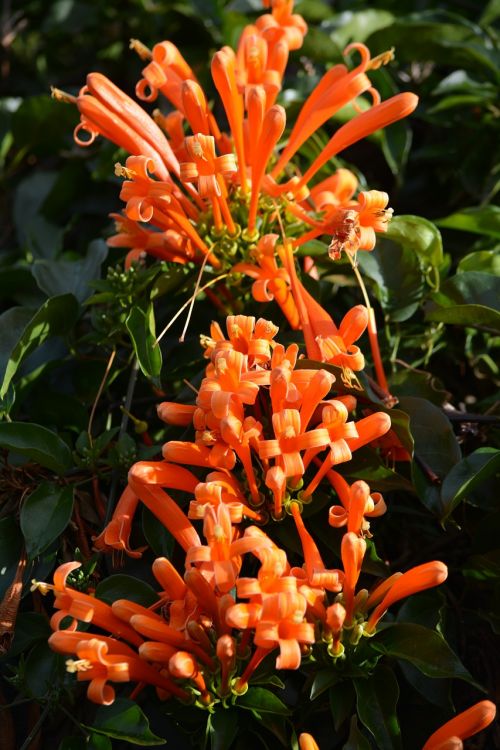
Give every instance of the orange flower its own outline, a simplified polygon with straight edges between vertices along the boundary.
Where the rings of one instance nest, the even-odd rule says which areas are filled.
[[[150,684],[177,696],[181,699],[185,699],[189,696],[171,680],[159,672],[138,656],[133,656],[123,653],[109,653],[108,644],[97,637],[89,640],[85,639],[80,641],[76,646],[77,661],[70,660],[66,662],[68,671],[77,673],[77,680],[82,681],[90,681],[87,691],[88,698],[93,702],[104,705],[109,705],[113,703],[115,698],[115,690],[107,682],[123,682],[136,681]]]
[[[365,627],[365,633],[372,634],[375,630],[377,623],[391,605],[403,598],[441,584],[446,580],[448,573],[446,565],[438,561],[433,561],[414,567],[396,579],[372,612]],[[376,588],[364,605],[364,609],[369,609],[374,603],[377,592]]]
[[[94,545],[97,550],[105,551],[112,549],[126,552],[131,557],[140,558],[146,546],[135,550],[130,549],[129,540],[132,526],[132,522],[139,500],[138,496],[130,487],[126,487],[120,498],[113,515],[112,519],[101,533],[101,534],[93,538]]]
[[[339,496],[343,506],[332,506],[329,511],[329,522],[331,526],[338,528],[347,525],[347,531],[359,535],[371,537],[369,530],[370,524],[364,517],[377,517],[384,514],[387,508],[382,496],[379,492],[370,494],[370,488],[364,481],[360,480],[353,483],[350,487],[338,473],[332,472],[336,474],[335,481],[340,488]]]
[[[355,589],[361,572],[361,568],[366,549],[366,541],[352,532],[348,532],[343,536],[341,544],[341,554],[344,571],[343,594],[343,602],[346,614],[345,619],[348,626],[352,621]]]
[[[300,452],[312,448],[323,448],[329,444],[329,435],[327,430],[323,428],[317,428],[306,432],[302,432],[300,412],[295,409],[284,409],[272,415],[272,422],[275,435],[275,439],[259,441],[259,456],[263,459],[275,458],[278,466],[282,467],[287,477],[299,477],[303,475],[305,470]]]
[[[299,736],[299,744],[300,750],[319,750],[319,747],[316,742],[313,736],[307,733],[301,733]]]
[[[248,263],[238,263],[232,268],[232,273],[243,273],[256,280],[251,288],[254,299],[259,302],[268,302],[274,299],[280,307],[287,318],[292,328],[299,328],[299,319],[297,309],[290,290],[290,278],[286,269],[277,265],[275,250],[278,234],[267,234],[260,238],[253,253],[256,265]]]
[[[462,712],[446,723],[429,737],[422,750],[460,750],[464,747],[461,741],[474,735],[486,728],[494,719],[496,714],[496,707],[490,700],[483,700],[466,710]]]
[[[53,615],[50,622],[53,630],[58,630],[61,623],[67,616],[74,619],[69,627],[69,631],[75,631],[79,621],[93,624],[137,646],[143,641],[134,630],[114,615],[111,607],[104,602],[97,598],[76,590],[66,585],[66,580],[70,574],[82,565],[78,562],[69,562],[59,566],[54,573],[53,579],[54,584],[41,583],[37,585],[44,593],[52,589],[55,597],[54,607],[62,611]]]
[[[342,572],[338,570],[327,570],[325,567],[318,549],[312,537],[305,527],[300,511],[298,503],[292,502],[290,506],[291,510],[301,542],[305,561],[304,568],[307,575],[307,581],[310,586],[315,587],[322,587],[328,591],[339,592],[342,587]],[[292,574],[294,574],[294,569],[291,570]]]

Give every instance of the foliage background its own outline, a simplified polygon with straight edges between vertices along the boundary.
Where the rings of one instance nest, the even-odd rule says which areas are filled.
[[[169,399],[201,371],[197,334],[215,314],[205,301],[197,305],[186,344],[179,347],[175,328],[162,346],[164,363],[142,361],[130,411],[148,424],[153,446],[147,446],[119,407],[131,381],[133,347],[147,332],[125,323],[133,306],[149,311],[151,298],[161,300],[155,309],[159,331],[187,296],[192,280],[179,270],[166,285],[157,265],[128,280],[108,274],[122,258],[114,249],[107,253],[102,238],[112,233],[108,212],[119,210],[118,184],[111,167],[120,156],[110,143],[82,151],[71,142],[77,113],[49,98],[51,84],[75,94],[90,69],[101,70],[131,95],[142,64],[128,48],[128,38],[136,37],[149,46],[166,37],[179,46],[204,84],[209,84],[208,57],[219,45],[234,44],[249,14],[261,8],[257,0],[166,2],[159,0],[23,2],[3,2],[2,19],[0,126],[1,203],[0,308],[1,447],[4,460],[0,491],[0,591],[5,594],[26,547],[25,584],[13,644],[7,636],[2,661],[0,732],[6,747],[79,749],[78,723],[97,725],[86,704],[79,705],[58,660],[45,645],[50,604],[29,593],[29,579],[49,577],[56,564],[77,554],[90,558],[90,537],[102,525],[95,504],[115,499],[134,459],[155,455],[167,435],[154,414],[160,388]],[[498,347],[500,343],[499,212],[499,75],[496,24],[500,15],[499,2],[437,2],[411,0],[333,3],[307,0],[295,6],[311,25],[303,50],[294,55],[283,96],[292,110],[311,88],[324,65],[340,61],[343,47],[352,40],[366,42],[374,55],[394,45],[397,59],[375,77],[384,96],[397,89],[416,91],[422,102],[409,123],[399,124],[342,154],[342,159],[360,171],[370,187],[388,191],[396,214],[414,214],[436,223],[442,233],[444,254],[434,224],[418,224],[416,232],[404,227],[362,263],[378,305],[377,315],[387,323],[382,337],[386,360],[392,360],[392,389],[397,396],[424,399],[432,406],[413,405],[412,430],[421,457],[412,474],[417,492],[407,492],[410,477],[396,474],[378,480],[391,501],[376,544],[381,559],[405,568],[438,556],[451,567],[446,593],[421,596],[412,620],[440,628],[474,678],[493,698],[500,682],[498,655],[500,577],[498,496],[495,492],[500,432]],[[434,726],[448,717],[449,680],[436,680],[410,691],[411,676],[402,688],[400,715],[403,727]],[[122,568],[100,559],[96,581],[110,573],[129,573],[150,583],[147,564],[125,561]],[[451,690],[457,710],[482,697],[480,690],[463,681]],[[334,278],[340,310],[346,309],[355,298],[341,267]],[[157,537],[145,513],[141,532],[155,551],[168,548],[169,539]],[[469,747],[500,747],[494,728]],[[117,352],[96,410],[92,409],[112,350]],[[152,712],[148,715],[157,734],[178,731]],[[91,745],[106,750],[109,736],[104,732],[91,734]],[[304,726],[314,729],[317,719],[303,715]],[[321,150],[321,136],[309,148]],[[428,411],[438,421],[429,428]],[[465,465],[459,457],[474,455]]]

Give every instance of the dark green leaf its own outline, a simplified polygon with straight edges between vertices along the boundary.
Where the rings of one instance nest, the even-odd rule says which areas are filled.
[[[357,699],[357,712],[361,721],[374,737],[378,750],[398,750],[402,747],[400,730],[396,713],[396,707],[399,695],[399,688],[394,674],[391,669],[385,666],[379,666],[373,674],[366,679],[355,679],[354,683]]]
[[[25,667],[25,677],[27,689],[32,696],[36,698],[42,698],[51,693],[54,688],[60,681],[64,674],[64,657],[52,651],[45,641],[36,645],[29,654],[26,660]]]
[[[69,292],[82,304],[90,294],[89,283],[100,275],[100,268],[107,255],[107,247],[104,241],[98,240],[90,244],[86,257],[81,259],[72,261],[62,260],[40,260],[35,262],[32,272],[40,289],[50,296],[59,295]]]
[[[463,569],[463,574],[470,578],[484,581],[490,579],[500,579],[500,550],[496,549],[483,554],[473,555],[466,560]]]
[[[388,318],[394,321],[405,321],[414,314],[424,294],[424,280],[417,255],[411,247],[400,245],[383,238],[378,241],[376,247],[371,253],[358,253],[358,261],[363,273],[373,280],[375,289],[375,294]]]
[[[355,700],[355,692],[352,683],[344,680],[329,689],[329,697],[330,709],[334,724],[335,730],[338,731],[344,723],[347,718],[351,715],[354,708]]]
[[[276,714],[284,716],[290,715],[291,712],[285,704],[273,693],[265,688],[257,687],[249,687],[248,691],[237,699],[237,706],[246,709],[260,713],[265,713]]]
[[[62,487],[50,482],[42,482],[25,500],[22,505],[20,515],[20,524],[25,540],[28,557],[32,559],[36,557],[42,552],[64,531],[70,520],[73,508],[73,487]]]
[[[408,396],[400,398],[399,407],[410,416],[410,427],[415,443],[415,459],[412,466],[414,480],[418,495],[424,504],[434,513],[441,516],[440,484],[444,478],[461,457],[460,448],[449,421],[443,412],[437,407],[425,399]]]
[[[9,318],[9,323],[14,324],[16,328],[16,334],[24,321],[25,326],[10,351],[3,371],[0,375],[2,382],[0,390],[0,397],[4,397],[11,381],[25,357],[50,337],[62,335],[68,331],[75,323],[78,313],[78,305],[72,294],[65,294],[47,300],[26,325],[26,314],[18,310],[15,320]]]
[[[213,714],[209,715],[208,726],[210,734],[211,746],[211,750],[229,750],[238,733],[238,711],[234,708],[221,708]]]
[[[174,547],[175,541],[172,535],[162,524],[158,523],[158,519],[154,515],[145,505],[142,512],[142,529],[146,540],[156,556],[161,557],[166,557],[170,560]]]
[[[335,671],[331,669],[321,669],[316,672],[310,691],[310,700],[313,701],[326,690],[337,683],[341,679],[339,674]]]
[[[457,269],[457,273],[473,271],[477,271],[485,273],[490,273],[500,277],[500,253],[496,250],[483,250],[470,253],[460,260]]]
[[[397,623],[386,627],[375,634],[370,643],[371,647],[379,653],[408,661],[415,665],[422,673],[430,677],[462,679],[477,686],[476,682],[440,634],[421,625],[405,623]]]
[[[46,641],[52,632],[49,622],[45,616],[34,612],[20,612],[16,619],[14,637],[8,653],[9,658],[22,652],[26,652],[31,645],[39,640]]]
[[[460,273],[446,281],[442,286],[440,292],[432,296],[434,306],[427,311],[426,318],[453,324],[475,327],[486,326],[500,332],[500,278],[489,273],[471,271]]]
[[[371,746],[368,740],[361,732],[358,727],[357,721],[357,717],[353,714],[350,724],[350,731],[348,739],[346,743],[343,747],[343,750],[370,750]]]
[[[455,229],[484,235],[500,239],[500,207],[491,205],[487,205],[479,207],[466,208],[436,222],[439,226],[450,229]]]
[[[124,574],[116,574],[110,576],[102,581],[97,585],[95,593],[96,597],[110,604],[119,599],[128,599],[146,607],[150,606],[158,601],[158,596],[149,584],[131,576]]]
[[[64,474],[73,464],[70,450],[65,442],[55,433],[40,425],[31,423],[13,422],[0,423],[0,447],[19,453],[59,474]]]
[[[127,319],[126,323],[141,370],[148,377],[156,381],[160,373],[162,364],[162,359],[160,347],[155,344],[156,337],[155,330],[154,308],[151,302],[146,311],[143,310],[137,306],[133,307]]]
[[[148,719],[138,705],[131,701],[123,698],[117,698],[111,706],[99,707],[96,713],[93,726],[87,728],[111,738],[125,741],[140,746],[164,745],[166,741],[151,732]]]
[[[469,493],[486,479],[500,472],[500,450],[485,447],[476,450],[453,467],[444,480],[441,492],[441,497],[443,509],[443,519],[447,518],[461,501],[465,499]]]

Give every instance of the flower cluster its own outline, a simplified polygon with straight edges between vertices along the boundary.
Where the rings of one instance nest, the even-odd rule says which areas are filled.
[[[297,344],[286,348],[275,340],[278,328],[269,321],[240,315],[227,317],[227,337],[215,322],[209,336],[202,339],[208,364],[194,405],[163,402],[158,410],[163,421],[194,430],[194,441],[170,440],[163,447],[164,461],[139,462],[130,469],[129,481],[110,524],[95,541],[97,549],[123,550],[138,557],[142,550],[131,550],[128,537],[137,503],[142,501],[171,533],[185,553],[184,568],[180,573],[165,557],[154,560],[152,571],[159,585],[158,602],[148,609],[125,599],[109,605],[68,585],[67,578],[79,563],[65,563],[56,572],[53,585],[41,584],[42,590],[54,590],[56,610],[50,642],[54,650],[79,657],[67,662],[80,680],[90,680],[88,698],[108,705],[115,695],[108,682],[134,681],[154,685],[162,696],[172,696],[207,706],[244,692],[257,666],[277,648],[276,669],[296,669],[321,655],[335,662],[353,651],[363,636],[371,636],[388,608],[403,597],[442,583],[448,574],[442,562],[431,562],[390,577],[369,591],[358,587],[369,531],[369,519],[385,513],[384,499],[361,480],[349,485],[334,467],[350,460],[353,451],[385,435],[391,424],[386,412],[375,412],[359,419],[352,418],[356,399],[335,394],[335,376],[324,369],[299,368]],[[301,513],[313,501],[320,485],[335,493],[340,503],[329,508],[330,526],[344,529],[340,551],[342,568],[328,569]],[[293,561],[265,529],[290,516],[303,554]],[[106,636],[77,630],[79,621],[94,625],[110,634]],[[171,494],[181,491],[188,496],[188,512],[184,512]],[[68,617],[72,620],[68,629],[60,629]]]
[[[344,51],[361,57],[354,69],[339,63],[328,70],[307,98],[292,126],[287,126],[285,109],[277,103],[289,54],[300,48],[308,26],[293,10],[293,0],[267,0],[265,13],[243,30],[236,51],[225,46],[214,55],[210,69],[219,100],[212,108],[193,71],[174,44],[163,41],[150,50],[135,40],[132,45],[146,63],[135,94],[150,103],[161,94],[171,106],[168,115],[156,110],[152,117],[102,75],[92,72],[76,98],[55,90],[55,97],[75,103],[82,115],[74,139],[86,146],[101,134],[129,153],[124,165],[116,164],[125,211],[113,215],[118,230],[108,244],[128,248],[127,267],[149,255],[174,263],[206,265],[252,279],[251,293],[257,302],[276,301],[292,331],[301,330],[307,360],[297,343],[283,344],[276,340],[279,329],[272,321],[240,314],[227,316],[225,330],[215,321],[201,340],[207,367],[194,403],[161,402],[159,418],[184,435],[163,445],[161,460],[134,463],[111,521],[94,541],[96,550],[142,556],[144,548],[132,549],[130,538],[135,511],[141,502],[171,534],[179,547],[172,560],[157,557],[152,564],[158,599],[149,608],[123,598],[108,604],[71,583],[79,562],[66,562],[56,570],[53,584],[36,583],[41,592],[54,591],[56,613],[52,618],[51,648],[68,656],[67,669],[88,684],[88,699],[108,706],[115,699],[114,683],[135,682],[134,694],[150,684],[162,700],[172,698],[210,710],[237,702],[258,669],[313,670],[318,661],[332,669],[353,662],[390,607],[412,594],[443,583],[448,569],[439,560],[425,563],[364,588],[360,584],[371,535],[370,522],[386,512],[385,500],[363,480],[348,482],[341,472],[357,450],[366,446],[408,456],[391,429],[390,408],[379,409],[344,392],[366,364],[357,342],[367,330],[379,390],[388,407],[392,406],[376,339],[375,319],[370,304],[353,306],[338,324],[305,288],[294,252],[314,239],[327,237],[332,260],[346,253],[356,273],[356,252],[371,249],[391,218],[387,194],[376,190],[359,191],[357,178],[344,167],[319,180],[320,169],[346,147],[413,112],[418,99],[406,92],[382,102],[367,73],[391,60],[391,52],[372,59],[364,44],[352,44]],[[454,748],[493,717],[485,705],[433,734],[424,750]],[[311,531],[307,507],[328,503],[329,534],[339,543],[338,568],[327,567]],[[357,114],[338,128],[314,162],[304,165],[299,151],[309,138],[349,103]],[[317,749],[314,738],[300,735],[301,750]],[[279,529],[285,529],[293,544],[280,543]],[[315,271],[311,258],[302,271]]]

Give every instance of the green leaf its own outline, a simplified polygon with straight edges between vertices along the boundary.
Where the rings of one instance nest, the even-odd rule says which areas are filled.
[[[337,683],[341,677],[337,672],[331,669],[321,669],[316,672],[314,678],[310,691],[310,701],[314,700],[325,691]]]
[[[388,319],[395,321],[405,321],[414,314],[424,294],[424,280],[418,258],[413,249],[382,238],[378,240],[377,245],[371,253],[358,253],[358,262],[364,274],[374,281],[375,293]]]
[[[146,311],[137,306],[133,307],[126,321],[126,325],[129,332],[142,373],[156,382],[161,371],[162,361],[162,357],[160,347],[156,345],[155,322],[153,304],[149,303]]]
[[[15,422],[0,423],[0,447],[23,455],[58,474],[63,474],[73,466],[71,451],[65,442],[55,433],[43,426],[31,423]]]
[[[491,274],[474,271],[460,273],[446,281],[441,288],[440,292],[431,296],[435,306],[426,312],[426,319],[472,327],[485,326],[500,332],[500,278]]]
[[[62,487],[50,482],[42,482],[27,498],[22,505],[20,515],[20,524],[25,540],[28,557],[33,559],[43,552],[64,530],[70,521],[73,509],[73,487]]]
[[[486,479],[500,472],[500,450],[485,447],[478,449],[454,466],[445,478],[441,491],[441,498],[443,510],[443,520],[447,519],[457,506],[472,490]]]
[[[63,739],[60,744],[58,750],[112,750],[112,744],[109,738],[92,732],[88,736],[68,737]]]
[[[111,706],[99,707],[96,712],[93,726],[86,728],[109,737],[141,746],[152,746],[165,744],[165,740],[152,733],[149,727],[149,721],[139,706],[132,701],[122,698],[117,698]]]
[[[5,323],[13,324],[20,335],[8,355],[6,363],[0,374],[2,381],[0,392],[0,398],[4,397],[14,376],[22,362],[28,354],[52,336],[59,336],[64,334],[73,327],[78,315],[78,304],[71,293],[48,299],[28,322],[26,313],[22,312],[18,309],[17,313],[11,313],[9,320],[2,321],[2,331]],[[24,322],[24,327],[22,331],[19,330]],[[11,338],[9,333],[9,342],[13,343]]]
[[[34,698],[42,698],[47,696],[60,683],[64,673],[64,657],[52,651],[46,642],[43,642],[38,644],[32,649],[27,658],[24,667],[25,680],[28,691]]]
[[[249,687],[248,691],[243,695],[237,698],[237,707],[242,708],[260,713],[267,713],[285,716],[292,714],[290,710],[274,693],[264,688],[258,687]]]
[[[353,714],[350,724],[350,731],[348,739],[346,743],[343,747],[343,750],[370,750],[371,746],[368,740],[361,732],[358,727],[357,721],[357,717]]]
[[[172,535],[162,524],[158,523],[158,519],[154,515],[145,505],[142,510],[142,529],[146,540],[156,556],[171,559],[174,547],[175,541]]]
[[[484,581],[491,579],[500,580],[500,550],[496,549],[483,554],[472,555],[465,561],[463,569],[463,573],[466,577]]]
[[[110,576],[102,581],[97,585],[95,593],[96,597],[111,605],[116,600],[126,598],[143,606],[148,607],[157,602],[159,597],[150,585],[141,580],[126,574],[116,574]]]
[[[491,205],[485,205],[485,206],[465,208],[455,213],[436,221],[439,226],[450,229],[465,231],[488,236],[496,239],[500,239],[500,207]]]
[[[355,679],[354,683],[357,699],[357,710],[359,718],[375,739],[378,750],[398,750],[402,749],[400,729],[396,713],[396,707],[399,695],[399,687],[395,676],[391,669],[385,666],[379,666],[373,674],[366,679]]]
[[[420,260],[423,270],[426,271],[431,267],[439,268],[443,262],[443,251],[441,235],[435,224],[421,217],[412,215],[399,215],[390,220],[385,237],[412,250]]]
[[[370,641],[370,646],[379,653],[399,659],[409,661],[428,677],[461,679],[477,686],[479,686],[440,634],[421,625],[405,623],[395,623],[387,626],[375,634]]]
[[[211,746],[211,750],[229,750],[238,733],[238,711],[234,708],[221,708],[214,713],[209,715],[208,724],[208,730],[210,734]]]
[[[34,612],[20,612],[16,619],[14,636],[8,654],[9,659],[13,656],[27,651],[29,647],[38,641],[46,641],[52,632],[49,622],[45,616]]]
[[[415,444],[415,459],[412,465],[412,473],[417,493],[426,507],[440,517],[441,513],[440,483],[453,467],[461,458],[460,448],[449,421],[441,409],[425,399],[410,396],[400,397],[399,407],[410,416],[410,428]]]
[[[370,9],[366,9],[354,12],[349,10],[335,15],[333,19],[328,19],[322,26],[328,30],[332,29],[331,33],[331,37],[341,50],[352,41],[363,42],[373,33],[388,26],[393,22],[394,18],[393,14],[386,10]]]
[[[457,267],[457,273],[473,271],[477,271],[485,273],[490,273],[500,277],[500,254],[495,250],[483,250],[472,252],[461,259]]]
[[[398,18],[395,22],[370,36],[366,43],[374,55],[394,46],[397,50],[398,61],[411,63],[432,60],[435,64],[470,69],[477,69],[488,76],[498,78],[498,57],[495,49],[487,37],[482,33],[480,28],[470,23],[463,17],[442,11],[417,13]]]
[[[355,691],[352,682],[343,680],[329,689],[329,695],[330,711],[333,719],[335,730],[338,731],[344,723],[347,718],[351,715],[354,708],[355,700]]]
[[[41,289],[50,296],[59,295],[69,291],[79,302],[83,303],[89,295],[89,282],[97,278],[100,274],[100,268],[107,255],[107,247],[104,241],[96,240],[90,244],[86,257],[74,261],[62,260],[39,260],[34,263],[32,270],[33,275]]]

